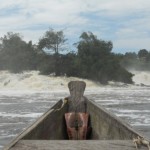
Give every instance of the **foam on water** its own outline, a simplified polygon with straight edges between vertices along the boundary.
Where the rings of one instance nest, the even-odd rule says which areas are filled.
[[[88,87],[95,87],[99,85],[99,84],[89,80],[76,78],[74,77],[68,77],[70,78],[64,77],[66,76],[60,77],[48,76],[40,75],[38,71],[34,71],[26,72],[20,74],[16,74],[10,73],[7,71],[0,71],[0,89],[5,89],[26,90],[45,90],[43,91],[48,90],[54,91],[55,89],[62,90],[67,90],[67,85],[69,81],[75,80],[79,80],[83,81],[84,80],[87,84]]]
[[[56,89],[60,91],[67,91],[67,85],[69,81],[76,80],[85,81],[87,85],[87,91],[93,89],[93,92],[98,88],[106,90],[112,87],[118,87],[123,88],[121,87],[127,88],[131,87],[132,89],[133,85],[128,85],[123,83],[110,81],[108,86],[102,86],[100,83],[85,79],[82,79],[74,77],[69,77],[69,78],[64,76],[60,77],[55,77],[50,75],[44,76],[46,75],[41,75],[40,76],[39,71],[31,71],[25,72],[18,74],[11,73],[7,71],[0,71],[0,94],[3,93],[13,92],[14,89],[16,91],[13,93],[31,93],[39,91],[44,91],[52,92],[56,91]],[[134,71],[130,71],[135,74],[133,78],[133,81],[136,83],[134,84],[139,84],[150,85],[150,72],[144,72]]]
[[[18,134],[12,134],[10,135],[1,135],[0,138],[1,139],[14,137]]]
[[[125,109],[123,110],[119,109],[115,111],[119,112],[118,113],[150,113],[150,110],[142,110],[143,111],[141,112],[141,110],[132,110]]]
[[[12,103],[14,104],[10,103],[0,103],[0,105],[9,105],[18,104],[16,103]]]
[[[8,123],[0,123],[0,126],[4,126],[10,124],[11,125],[24,124],[23,122],[16,122],[14,123],[10,122],[12,123],[6,122]]]
[[[22,114],[18,114],[10,113],[0,112],[0,116],[5,117],[9,117],[14,118],[18,117],[25,118],[25,117],[30,118],[36,118],[42,115],[44,113],[32,113]]]
[[[4,141],[9,140],[33,122],[36,118],[40,116],[48,109],[57,101],[69,95],[69,92],[67,86],[68,82],[72,80],[83,80],[83,79],[76,78],[70,77],[71,78],[63,77],[59,77],[47,76],[39,75],[39,72],[35,71],[29,72],[25,72],[21,74],[14,74],[4,71],[0,73],[0,138]],[[99,104],[103,105],[107,109],[118,116],[122,118],[127,120],[130,125],[143,127],[148,127],[150,123],[150,109],[149,111],[150,100],[149,87],[129,85],[126,85],[122,83],[109,82],[111,85],[105,86],[89,80],[84,80],[86,82],[87,86],[85,94],[88,98],[95,101]]]
[[[132,79],[134,79],[132,80],[136,83],[134,84],[139,84],[150,85],[150,72],[148,71],[130,71],[134,74],[135,74]]]

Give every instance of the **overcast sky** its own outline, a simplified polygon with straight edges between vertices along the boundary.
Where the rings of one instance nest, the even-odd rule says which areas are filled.
[[[100,39],[113,41],[113,52],[120,53],[124,53],[130,51],[134,51],[136,52],[144,48],[150,51],[150,0],[0,0],[0,37],[4,36],[7,32],[11,31],[15,33],[21,33],[26,41],[32,40],[36,44],[41,36],[42,37],[46,30],[52,28],[55,30],[63,30],[71,49],[73,43],[77,42],[82,32],[86,31],[90,31],[94,33]]]

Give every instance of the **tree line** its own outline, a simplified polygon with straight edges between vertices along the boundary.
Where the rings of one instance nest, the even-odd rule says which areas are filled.
[[[121,65],[125,68],[129,70],[133,70],[131,69],[142,71],[150,71],[150,51],[149,51],[145,49],[142,49],[137,52],[139,53],[132,52],[128,52],[124,54],[126,55],[122,56],[121,61]]]
[[[121,54],[116,54],[112,52],[113,44],[111,41],[106,41],[99,39],[91,32],[83,32],[80,36],[78,42],[74,44],[78,50],[75,53],[70,50],[66,53],[66,42],[67,40],[64,35],[63,31],[57,31],[50,29],[44,33],[43,37],[40,38],[37,45],[34,45],[31,40],[28,42],[24,41],[20,34],[16,33],[10,32],[0,38],[0,70],[8,70],[12,72],[17,73],[27,70],[39,70],[41,74],[48,75],[53,73],[56,76],[66,75],[67,76],[72,76],[89,79],[100,82],[104,84],[111,80],[115,81],[119,81],[127,83],[132,83],[132,78],[133,74],[129,73],[126,69],[129,66],[134,65],[138,62],[141,66],[145,64],[149,65],[150,59],[150,53],[146,50],[140,50],[138,54],[132,53],[126,53],[125,55]],[[149,66],[146,67],[149,68]]]

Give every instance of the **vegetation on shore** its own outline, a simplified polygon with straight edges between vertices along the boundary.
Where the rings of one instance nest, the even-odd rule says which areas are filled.
[[[53,73],[57,76],[65,75],[68,76],[80,77],[97,81],[104,84],[107,84],[107,82],[112,80],[127,83],[132,83],[132,78],[133,74],[129,73],[126,69],[134,68],[137,69],[145,69],[150,70],[150,52],[144,49],[139,50],[138,54],[129,52],[125,54],[116,54],[112,52],[113,45],[111,41],[106,41],[99,39],[91,32],[83,32],[80,37],[79,41],[75,44],[77,51],[73,53],[71,49],[66,52],[66,42],[67,40],[64,35],[63,31],[55,31],[51,29],[47,31],[39,41],[37,45],[33,45],[31,40],[28,42],[24,41],[20,34],[10,32],[0,38],[0,70],[8,70],[12,72],[17,73],[21,72],[25,70],[39,70],[41,74],[45,74],[47,75]]]

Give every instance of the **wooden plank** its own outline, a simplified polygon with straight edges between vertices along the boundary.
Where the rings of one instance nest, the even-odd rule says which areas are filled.
[[[128,124],[120,118],[116,116],[107,110],[102,106],[101,105],[97,105],[97,103],[93,101],[89,100],[87,102],[87,112],[89,112],[90,116],[90,125],[92,128],[92,135],[91,139],[100,140],[133,140],[131,139],[138,137],[136,136],[141,136],[148,140],[148,138],[144,136],[133,128]]]
[[[29,139],[33,138],[32,137],[31,135],[33,135],[35,140],[36,139],[39,137],[36,137],[36,135],[34,135],[31,133],[35,130],[37,131],[35,132],[40,132],[39,128],[40,128],[39,126],[44,123],[45,119],[51,115],[51,114],[55,113],[57,109],[61,107],[62,103],[62,100],[59,101],[50,109],[39,118],[30,126],[25,130],[23,131],[15,138],[7,145],[2,149],[4,150],[8,150],[20,140],[25,138],[26,137],[30,134],[31,137]],[[56,130],[52,130],[54,133],[56,136]],[[36,128],[37,128],[39,129],[36,130]],[[61,113],[61,112],[62,111],[58,112]],[[46,125],[48,123],[47,121]],[[43,126],[45,125],[41,125]],[[50,124],[49,125],[50,127]]]
[[[69,107],[68,111],[71,112],[86,112],[86,101],[87,99],[82,95],[84,95],[84,91],[86,86],[86,83],[82,81],[72,81],[68,83],[68,87],[70,92],[70,96],[68,98]]]
[[[14,147],[9,150],[135,150],[135,147],[132,141],[133,140],[83,140],[75,141],[69,140],[71,141],[65,140],[22,140],[18,142],[15,147]],[[147,150],[147,148],[145,147],[141,147],[140,150]]]

